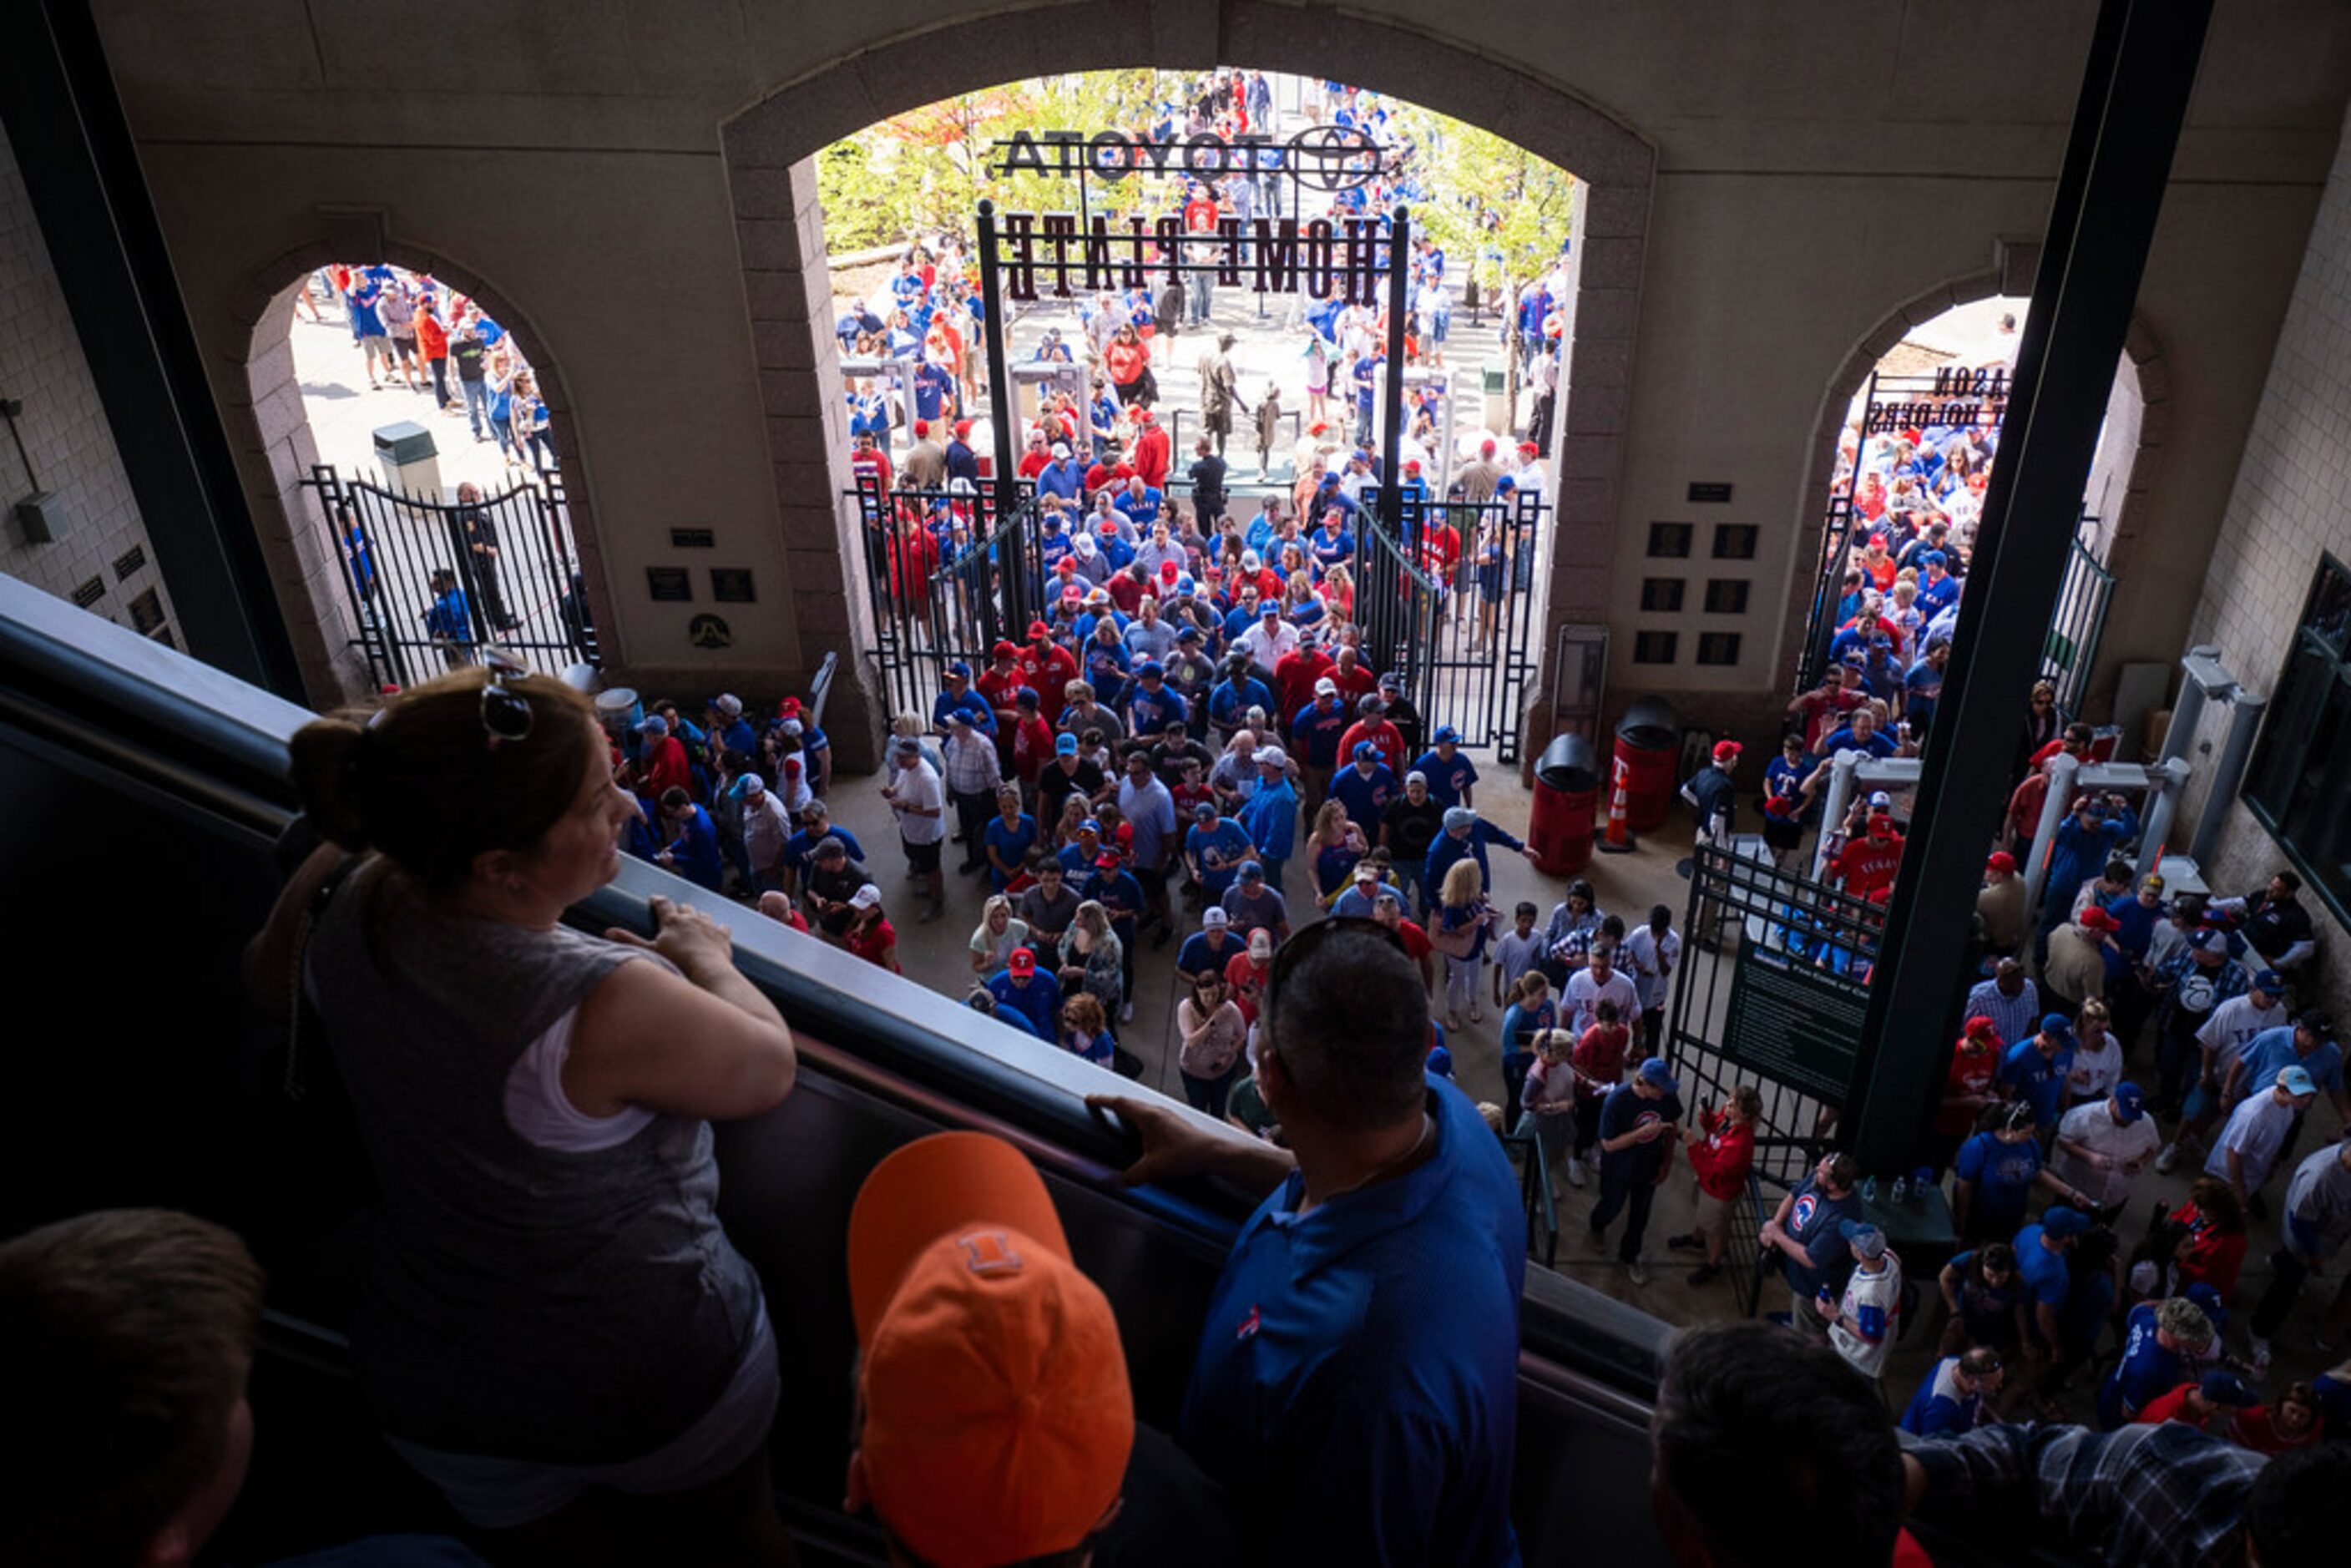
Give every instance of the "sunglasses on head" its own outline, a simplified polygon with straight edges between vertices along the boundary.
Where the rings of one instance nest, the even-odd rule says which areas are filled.
[[[500,741],[521,742],[531,734],[535,716],[527,697],[505,684],[510,679],[517,685],[531,673],[520,657],[501,646],[490,645],[484,650],[482,659],[490,674],[480,695],[480,717],[492,750]]]
[[[1264,986],[1262,1008],[1270,1037],[1277,997],[1285,977],[1338,933],[1353,931],[1374,936],[1402,952],[1405,948],[1400,933],[1366,915],[1331,915],[1306,927],[1280,944],[1273,954]]]

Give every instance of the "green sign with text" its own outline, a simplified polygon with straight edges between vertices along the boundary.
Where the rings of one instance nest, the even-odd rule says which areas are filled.
[[[1771,1081],[1841,1106],[1850,1094],[1866,1002],[1865,988],[1827,971],[1746,943],[1737,957],[1722,1038],[1723,1055]]]

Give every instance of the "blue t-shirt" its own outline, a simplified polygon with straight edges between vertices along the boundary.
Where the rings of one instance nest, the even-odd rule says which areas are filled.
[[[1980,1390],[1962,1392],[1953,1375],[1961,1358],[1953,1356],[1942,1359],[1928,1374],[1898,1423],[1902,1430],[1922,1437],[1960,1434],[1972,1429],[1981,1418],[1982,1398]]]
[[[1858,1192],[1849,1192],[1842,1197],[1831,1197],[1819,1188],[1814,1178],[1808,1176],[1795,1190],[1783,1229],[1803,1250],[1801,1259],[1782,1250],[1783,1277],[1792,1291],[1804,1298],[1815,1297],[1823,1284],[1845,1271],[1834,1267],[1840,1258],[1850,1259],[1850,1249],[1837,1229],[1843,1219],[1861,1218],[1862,1209]]]
[[[698,804],[692,807],[692,817],[683,823],[665,826],[669,838],[666,845],[673,856],[672,871],[706,889],[716,892],[723,879],[724,864],[712,820],[705,810]]]
[[[1600,1113],[1599,1135],[1603,1141],[1618,1137],[1655,1122],[1677,1123],[1684,1113],[1680,1102],[1672,1093],[1651,1099],[1641,1094],[1635,1082],[1626,1082],[1609,1092]],[[1604,1174],[1633,1182],[1654,1180],[1673,1146],[1672,1134],[1667,1133],[1646,1143],[1635,1143],[1615,1150],[1601,1150],[1600,1160]]]
[[[1291,729],[1296,747],[1302,754],[1305,761],[1312,766],[1326,768],[1335,766],[1339,740],[1353,721],[1344,702],[1333,700],[1326,706],[1319,699],[1301,708],[1292,719]]]
[[[1303,1180],[1294,1174],[1245,1224],[1211,1297],[1181,1421],[1182,1445],[1230,1494],[1239,1527],[1275,1562],[1505,1563],[1518,1561],[1510,1519],[1517,1391],[1519,1298],[1525,1272],[1524,1217],[1517,1180],[1497,1141],[1460,1091],[1432,1076],[1426,1082],[1434,1145],[1422,1165],[1299,1216]]]
[[[1197,861],[1203,887],[1211,901],[1220,901],[1238,873],[1240,865],[1254,855],[1254,847],[1246,832],[1232,819],[1221,817],[1205,827],[1196,823],[1186,832],[1186,851]]]
[[[1991,1131],[1975,1133],[1960,1146],[1954,1163],[1955,1176],[1974,1185],[1969,1224],[1971,1233],[1998,1236],[2011,1234],[2024,1218],[2032,1188],[2044,1163],[2037,1141],[2030,1138],[2012,1144],[2003,1142]]]
[[[1212,949],[1207,931],[1196,932],[1188,936],[1180,949],[1176,963],[1176,970],[1187,978],[1209,972],[1222,974],[1232,957],[1246,951],[1246,944],[1233,937],[1228,928],[1224,939]]]
[[[1139,736],[1160,734],[1171,723],[1189,723],[1188,705],[1180,694],[1163,681],[1157,692],[1140,683],[1129,695],[1130,718],[1134,733]]]
[[[2340,1090],[2343,1083],[2342,1053],[2338,1043],[2327,1040],[2305,1058],[2294,1050],[2293,1026],[2285,1025],[2262,1031],[2247,1041],[2242,1051],[2243,1069],[2240,1077],[2241,1092],[2250,1094],[2273,1085],[2280,1071],[2291,1065],[2302,1065],[2319,1092],[2332,1093]]]
[[[953,713],[960,712],[969,716],[974,728],[991,737],[996,733],[997,722],[993,706],[968,684],[960,695],[942,691],[935,696],[932,715],[935,725],[943,725]]]
[[[1000,814],[989,820],[982,834],[985,845],[1014,870],[1009,875],[991,862],[988,873],[995,890],[1000,893],[1022,866],[1026,854],[1038,841],[1040,829],[1035,818],[1024,812],[1008,825]]]
[[[1229,679],[1220,682],[1212,690],[1209,696],[1209,717],[1217,724],[1238,727],[1248,710],[1253,706],[1271,712],[1274,703],[1273,695],[1265,684],[1252,675],[1237,682]]]
[[[2098,1390],[2096,1408],[2100,1428],[2109,1430],[2131,1421],[2147,1402],[2177,1386],[2186,1376],[2184,1357],[2158,1343],[2158,1303],[2146,1302],[2133,1308],[2126,1320],[2121,1357]]]
[[[1367,841],[1377,842],[1385,808],[1400,793],[1394,772],[1384,763],[1375,762],[1368,778],[1352,762],[1337,770],[1329,787],[1330,797],[1340,801],[1351,821],[1364,830]]]
[[[987,989],[997,1001],[999,1011],[1009,1009],[1024,1015],[1040,1039],[1057,1041],[1061,995],[1060,984],[1050,976],[1042,973],[1033,974],[1023,987],[1007,968],[987,981]]]
[[[2070,1290],[2070,1276],[2064,1255],[2043,1246],[2043,1228],[2038,1223],[2022,1228],[2013,1243],[2028,1310],[2028,1322],[2037,1322],[2036,1307],[2044,1304],[2062,1311]]]
[[[1413,764],[1413,769],[1426,775],[1430,796],[1447,810],[1462,803],[1462,795],[1478,782],[1479,771],[1466,754],[1457,747],[1453,759],[1448,763],[1433,746]]]
[[[2008,1048],[1999,1071],[1999,1081],[2011,1088],[2018,1098],[2032,1105],[2039,1126],[2045,1129],[2056,1126],[2066,1080],[2074,1054],[2071,1047],[2063,1047],[2053,1056],[2044,1057],[2035,1045],[2035,1037],[2029,1037]]]

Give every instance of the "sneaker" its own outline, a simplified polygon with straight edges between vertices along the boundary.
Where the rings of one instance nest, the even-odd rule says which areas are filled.
[[[2158,1155],[2154,1167],[2158,1174],[2168,1176],[2175,1171],[2179,1162],[2180,1147],[2177,1142],[2167,1144]]]
[[[1609,1243],[1604,1231],[1587,1228],[1586,1238],[1587,1243],[1591,1250],[1596,1253],[1603,1253],[1607,1250]]]
[[[1625,1261],[1625,1266],[1627,1278],[1635,1287],[1646,1287],[1651,1282],[1651,1277],[1644,1262],[1638,1259]]]
[[[1119,1013],[1119,1021],[1123,1023],[1131,1022],[1134,1017],[1134,1005],[1130,1002],[1122,1005]]]
[[[1566,1163],[1566,1172],[1568,1180],[1571,1186],[1580,1189],[1586,1186],[1586,1175],[1582,1159],[1572,1156]]]
[[[1689,1273],[1687,1283],[1693,1288],[1700,1288],[1708,1284],[1721,1273],[1721,1267],[1711,1264],[1703,1264]]]
[[[2258,1335],[2252,1335],[2250,1340],[2252,1368],[2257,1375],[2266,1374],[2272,1360],[2272,1345],[2270,1341]]]
[[[1697,1250],[1702,1248],[1703,1242],[1696,1237],[1677,1235],[1669,1238],[1667,1244],[1670,1249],[1679,1251]]]

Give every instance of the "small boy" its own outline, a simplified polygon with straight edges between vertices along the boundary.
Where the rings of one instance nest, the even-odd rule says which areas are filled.
[[[1520,902],[1514,908],[1514,929],[1496,941],[1492,967],[1493,1002],[1498,1010],[1505,1005],[1505,996],[1513,990],[1520,977],[1536,966],[1542,955],[1542,942],[1534,930],[1540,911],[1532,902]]]

